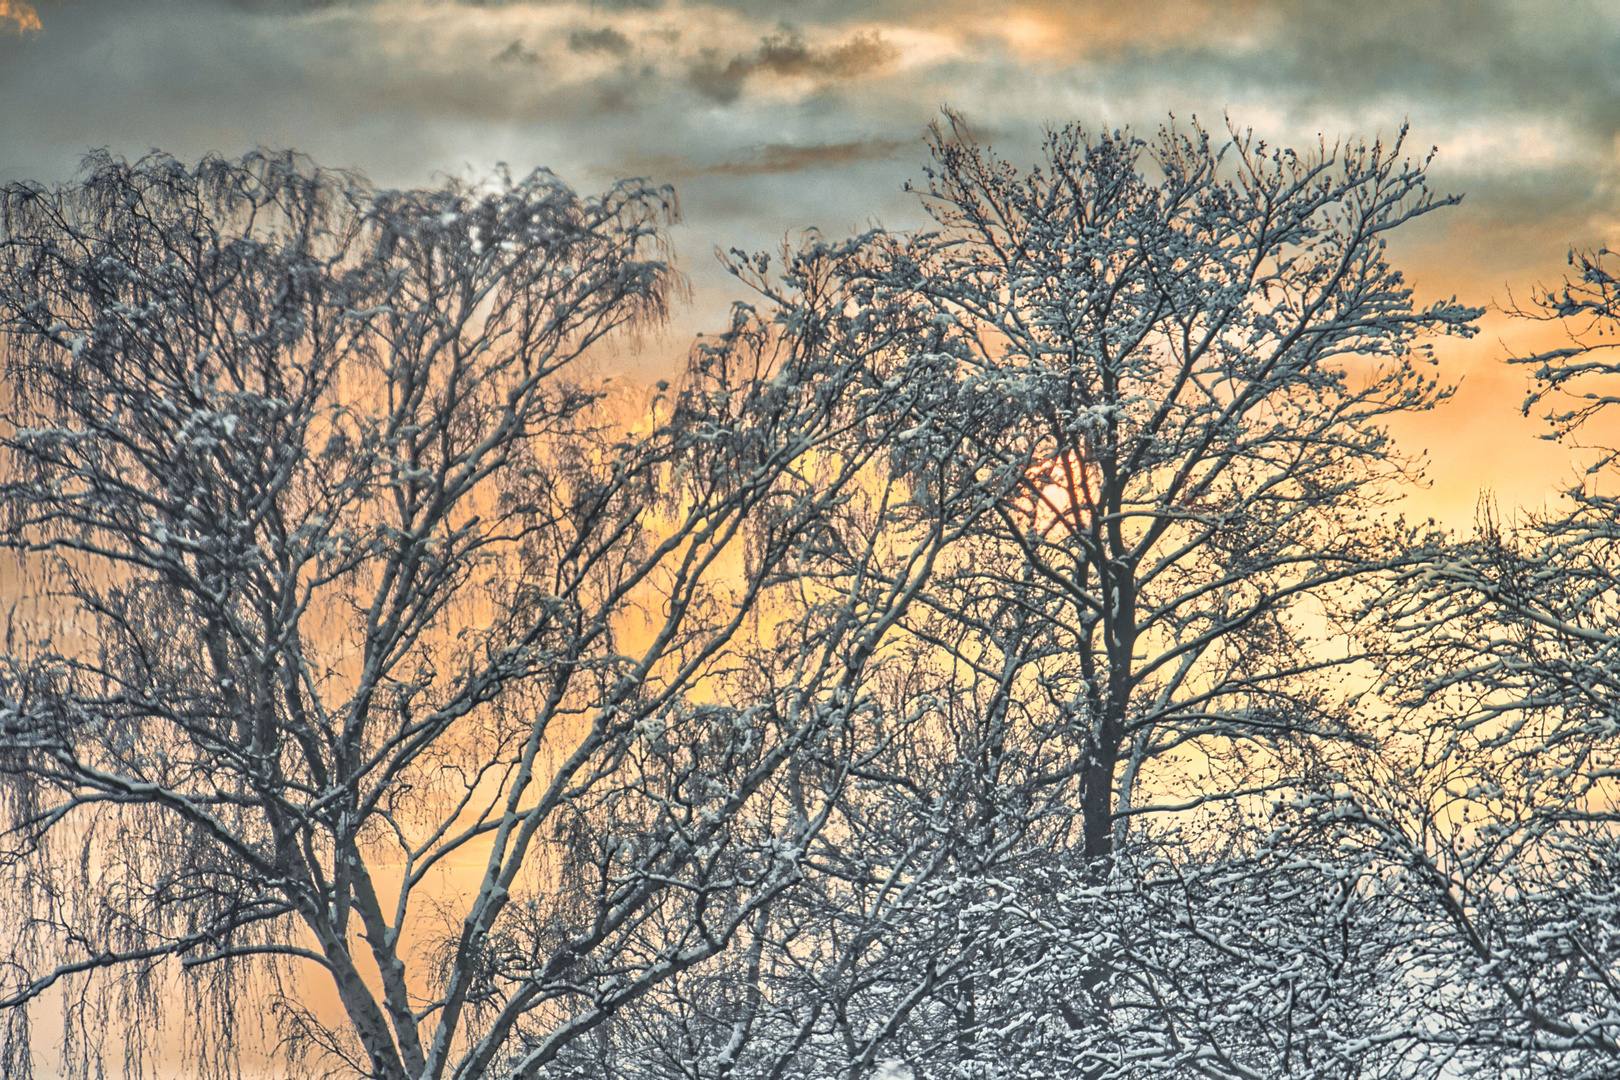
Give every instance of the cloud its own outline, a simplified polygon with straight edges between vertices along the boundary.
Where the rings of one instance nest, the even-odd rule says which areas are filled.
[[[903,149],[917,148],[920,144],[918,139],[866,139],[837,143],[808,145],[768,144],[749,157],[727,161],[695,170],[691,175],[713,175],[745,177],[839,168],[860,162],[891,158]]]
[[[0,0],[0,31],[8,31],[18,33],[41,30],[41,23],[36,9],[24,0]]]
[[[884,67],[898,57],[898,50],[875,31],[862,31],[840,44],[820,52],[810,49],[796,33],[777,34],[763,39],[755,63],[756,68],[786,77],[818,76],[838,78],[855,78]]]
[[[919,131],[943,101],[960,107],[995,132],[1015,161],[1034,155],[1042,124],[1084,119],[1090,127],[1134,123],[1149,130],[1169,111],[1198,114],[1219,131],[1222,109],[1282,144],[1392,131],[1404,117],[1414,121],[1413,150],[1439,143],[1445,189],[1484,193],[1545,192],[1548,198],[1620,208],[1620,92],[1620,11],[1597,0],[1366,0],[1351,7],[1329,0],[1013,0],[987,9],[980,0],[826,0],[791,11],[784,0],[537,0],[446,3],[441,0],[80,0],[47,8],[40,0],[0,0],[0,30],[19,28],[23,3],[39,7],[46,33],[0,33],[0,140],[7,172],[32,172],[100,143],[228,150],[260,143],[339,147],[338,152],[455,166],[465,157],[483,158],[476,131],[506,132],[528,160],[581,161],[589,168],[636,155],[675,154],[724,163],[717,176],[787,175],[843,153],[880,154],[855,134],[895,137]],[[1561,171],[1570,179],[1551,193],[1547,177]],[[716,118],[713,103],[748,105]],[[374,147],[357,133],[383,131]]]
[[[541,63],[541,59],[537,53],[525,46],[521,40],[515,38],[499,52],[493,56],[492,61],[496,63],[515,63],[529,65],[537,65]]]
[[[637,155],[633,159],[595,170],[602,177],[632,173],[646,173],[663,180],[687,180],[704,177],[748,178],[791,174],[823,170],[836,170],[863,163],[889,160],[906,150],[922,150],[921,134],[912,138],[867,138],[845,141],[818,143],[769,143],[748,149],[718,162],[702,163],[682,155]]]
[[[824,82],[853,79],[884,69],[899,57],[901,51],[874,30],[859,31],[845,41],[827,48],[816,48],[806,43],[796,31],[785,30],[761,38],[758,48],[747,54],[739,54],[722,63],[716,50],[707,50],[688,70],[687,83],[701,95],[717,103],[728,104],[740,97],[744,82],[754,73],[762,73],[785,79],[811,79]]]
[[[593,30],[577,29],[570,33],[567,40],[568,49],[581,54],[604,53],[616,56],[628,55],[632,48],[630,40],[622,33],[610,26],[606,26]]]
[[[717,60],[717,54],[709,49],[703,57],[689,68],[686,81],[699,95],[721,104],[728,104],[740,97],[743,81],[752,70],[752,62],[736,56],[722,66]]]

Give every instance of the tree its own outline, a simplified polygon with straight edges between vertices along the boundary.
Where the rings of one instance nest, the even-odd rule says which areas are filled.
[[[1140,915],[1160,957],[1209,956],[1168,913],[1209,895],[1189,885],[1181,901],[1100,903],[1168,857],[1153,824],[1134,850],[1129,825],[1316,787],[1324,747],[1368,741],[1338,681],[1373,654],[1327,643],[1338,601],[1377,592],[1424,551],[1425,532],[1377,516],[1417,469],[1395,451],[1382,423],[1390,414],[1430,408],[1447,394],[1423,369],[1428,334],[1470,334],[1479,311],[1449,301],[1420,308],[1385,252],[1390,232],[1458,199],[1434,197],[1400,139],[1295,154],[1234,131],[1225,140],[1169,127],[1154,140],[1066,127],[1048,134],[1041,163],[1024,173],[977,144],[953,115],[932,131],[933,165],[920,195],[938,229],[911,237],[872,235],[845,259],[839,304],[930,311],[933,336],[912,348],[949,354],[952,386],[895,446],[919,505],[954,499],[971,516],[902,622],[906,646],[890,652],[881,680],[893,724],[857,756],[831,828],[816,838],[806,885],[773,906],[756,953],[734,953],[720,992],[696,978],[668,983],[663,1042],[636,1031],[639,1047],[673,1047],[648,1075],[729,1075],[747,1048],[749,1075],[864,1076],[888,1056],[904,1058],[920,1077],[986,1067],[1039,1074],[1043,1049],[994,1039],[1032,1002],[1064,1003],[1054,1022],[1087,1050],[1080,1076],[1127,1075],[1265,1058],[1265,1024],[1240,1054],[1194,1025],[1170,1038],[1181,1003],[1143,1012],[1148,960],[1111,930]],[[1006,935],[1013,916],[1024,919],[1023,960],[1057,973],[1038,995],[1016,977]],[[821,298],[775,288],[759,274],[754,282],[789,322],[813,318]],[[1185,847],[1187,881],[1221,879],[1207,844]],[[1055,923],[1044,896],[1089,898]],[[1237,978],[1208,993],[1238,1008],[1245,983]],[[1296,941],[1327,931],[1301,914]],[[1251,972],[1275,961],[1256,943]],[[1342,1031],[1309,1035],[1343,1050]]]
[[[980,350],[963,388],[1001,401],[990,426],[963,434],[998,450],[1020,473],[973,559],[934,606],[955,615],[998,590],[1023,596],[1045,656],[1064,665],[1042,673],[1049,714],[1071,737],[1087,857],[1109,853],[1153,761],[1193,745],[1216,766],[1224,747],[1340,733],[1307,677],[1347,665],[1313,647],[1296,617],[1309,597],[1325,603],[1344,582],[1366,582],[1404,555],[1399,540],[1373,513],[1416,476],[1381,426],[1389,414],[1430,408],[1447,393],[1421,371],[1427,333],[1471,334],[1477,311],[1452,302],[1414,308],[1411,290],[1385,257],[1387,233],[1457,199],[1434,197],[1420,165],[1402,159],[1404,140],[1299,153],[1271,149],[1240,132],[1217,144],[1203,131],[1165,130],[1151,146],[1125,133],[1090,138],[1075,126],[1050,135],[1044,161],[1026,176],[972,145],[959,125],[935,135],[936,164],[924,201],[941,226],[908,270],[943,312],[966,323]]]
[[[737,349],[699,349],[682,384],[626,420],[578,368],[598,341],[659,319],[678,280],[659,254],[671,193],[633,182],[584,199],[548,173],[389,192],[289,154],[185,165],[156,154],[133,164],[97,155],[68,187],[13,184],[0,193],[0,324],[7,373],[0,426],[6,547],[39,582],[48,624],[12,621],[0,685],[5,911],[0,1072],[30,1075],[30,1006],[62,992],[69,1071],[99,1074],[107,1024],[127,1065],[157,1060],[151,1024],[180,985],[189,1015],[207,1017],[192,1065],[209,1074],[236,1068],[244,1023],[270,1011],[281,1044],[341,1074],[386,1078],[533,1076],[651,988],[721,952],[792,883],[829,807],[796,778],[862,723],[862,672],[928,573],[939,530],[913,545],[907,567],[797,609],[795,665],[747,701],[728,695],[747,640],[769,628],[777,595],[814,571],[834,514],[866,481],[925,378],[873,383],[868,356],[804,346],[751,352],[755,368],[731,367]],[[839,551],[858,560],[882,538],[838,534]],[[305,988],[324,980],[340,1007],[310,1006]]]

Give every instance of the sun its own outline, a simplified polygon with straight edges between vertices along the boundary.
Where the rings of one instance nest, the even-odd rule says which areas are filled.
[[[1009,499],[1013,506],[1015,515],[1022,518],[1026,528],[1046,539],[1078,538],[1091,526],[1100,500],[1100,477],[1097,467],[1076,448],[1030,466]]]

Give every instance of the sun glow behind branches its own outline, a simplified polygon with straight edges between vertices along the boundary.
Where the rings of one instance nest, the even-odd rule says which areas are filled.
[[[1047,540],[1078,539],[1094,520],[1100,493],[1100,479],[1096,465],[1088,460],[1077,450],[1069,450],[1049,460],[1038,463],[1028,468],[1011,501],[1016,512],[1033,532]],[[1060,528],[1063,534],[1055,538],[1052,533]]]

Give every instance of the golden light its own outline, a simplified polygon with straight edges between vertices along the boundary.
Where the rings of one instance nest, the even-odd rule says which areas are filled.
[[[42,25],[36,9],[24,0],[0,0],[0,29],[16,33],[20,33],[40,30]]]
[[[1046,540],[1060,526],[1070,539],[1077,537],[1090,525],[1099,498],[1097,468],[1077,450],[1069,450],[1053,458],[1036,464],[1027,469],[1017,491],[1010,499],[1017,513],[1024,518],[1031,530]]]

